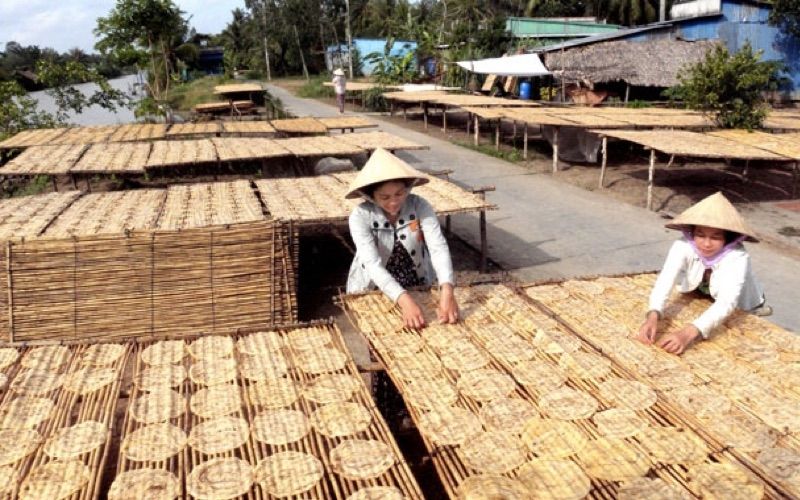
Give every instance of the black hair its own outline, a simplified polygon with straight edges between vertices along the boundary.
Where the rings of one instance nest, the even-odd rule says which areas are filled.
[[[374,199],[374,192],[383,185],[389,182],[400,182],[405,184],[406,188],[412,187],[414,183],[413,179],[403,178],[398,179],[393,179],[368,185],[361,189],[362,193],[370,198]]]
[[[742,235],[736,232],[731,231],[723,229],[725,245],[729,244],[734,241],[738,238],[742,236]],[[690,227],[690,234],[694,235],[695,228],[698,226],[692,224]],[[720,229],[719,227],[714,229]],[[712,226],[707,226],[710,227]]]

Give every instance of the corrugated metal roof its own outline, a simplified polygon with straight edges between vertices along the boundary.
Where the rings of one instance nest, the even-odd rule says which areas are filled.
[[[661,29],[670,28],[673,24],[670,22],[659,22],[639,27],[622,29],[609,33],[604,33],[559,43],[531,49],[530,51],[536,53],[542,53],[551,52],[574,47],[623,38],[645,32]]]
[[[601,23],[584,20],[562,19],[536,18],[509,17],[506,21],[506,31],[511,32],[514,37],[519,38],[581,37],[594,35],[594,34],[611,32],[619,30],[620,26],[611,24]]]

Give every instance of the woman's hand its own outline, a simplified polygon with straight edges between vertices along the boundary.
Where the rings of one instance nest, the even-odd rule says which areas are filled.
[[[447,323],[452,324],[458,322],[459,314],[458,305],[455,298],[453,285],[449,283],[445,283],[440,288],[440,297],[439,306],[437,310],[438,320],[442,323]]]
[[[655,311],[649,311],[644,322],[641,326],[636,338],[641,342],[645,344],[652,344],[655,340],[657,332],[658,318],[658,313]]]
[[[426,323],[422,310],[416,303],[409,293],[403,292],[398,299],[397,303],[401,308],[404,326],[407,328],[416,329],[420,329],[424,327]]]
[[[677,355],[682,353],[700,334],[699,330],[693,325],[690,324],[677,331],[667,334],[657,343],[657,346],[662,348],[666,351]]]

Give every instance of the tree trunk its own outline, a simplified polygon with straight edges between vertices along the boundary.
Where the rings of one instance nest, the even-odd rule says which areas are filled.
[[[302,67],[304,76],[307,81],[311,79],[310,78],[306,64],[302,48],[299,37],[297,28],[295,23],[293,26],[296,41],[301,60]]]
[[[262,10],[263,8],[264,30],[264,50],[266,66],[267,80],[271,82],[271,75],[270,60],[268,44],[268,30],[267,9],[266,2],[264,0]]]

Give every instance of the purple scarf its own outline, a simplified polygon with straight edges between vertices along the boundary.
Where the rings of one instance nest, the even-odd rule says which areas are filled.
[[[683,231],[684,236],[691,246],[703,264],[706,269],[712,269],[713,265],[717,264],[721,259],[747,238],[747,236],[741,235],[731,242],[727,244],[716,254],[713,257],[709,258],[704,257],[696,245],[693,239],[693,234],[689,231]]]

